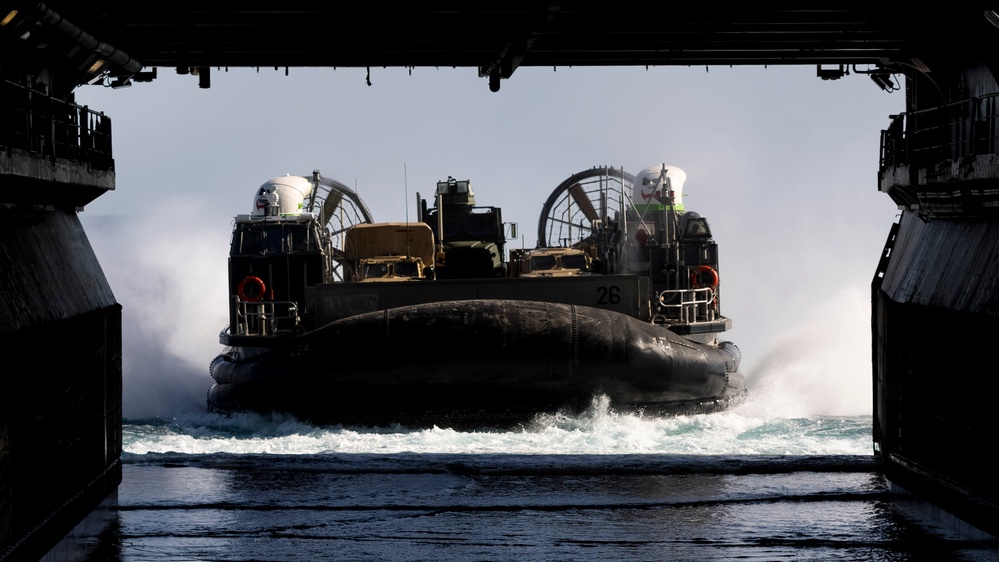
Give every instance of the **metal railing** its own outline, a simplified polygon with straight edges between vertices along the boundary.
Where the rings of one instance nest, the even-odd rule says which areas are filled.
[[[44,85],[29,87],[4,80],[0,82],[0,99],[5,100],[0,106],[0,149],[20,149],[52,160],[61,159],[86,163],[97,169],[112,171],[114,167],[112,152],[111,119],[103,113],[51,96]]]
[[[242,301],[237,298],[236,309],[236,319],[234,335],[245,336],[272,336],[284,333],[291,333],[299,326],[300,322],[297,303],[290,301],[275,301],[253,302]]]
[[[664,290],[658,293],[658,313],[664,317],[667,323],[686,323],[705,322],[717,320],[718,316],[716,302],[717,290],[709,287],[702,288],[670,290]]]
[[[963,157],[996,153],[999,142],[999,93],[960,101],[935,108],[894,115],[888,128],[881,133],[880,160],[880,169],[882,173],[895,166],[910,165],[917,167],[931,166],[947,160],[955,161]]]

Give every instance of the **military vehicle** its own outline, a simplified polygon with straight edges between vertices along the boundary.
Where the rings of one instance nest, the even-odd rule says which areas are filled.
[[[356,225],[346,231],[344,252],[345,256],[345,266],[350,272],[350,280],[357,282],[390,282],[435,279],[434,254],[434,236],[429,226],[424,223],[408,223],[390,222],[388,223],[364,223]]]
[[[559,277],[591,274],[593,270],[593,257],[588,251],[581,248],[555,248],[543,247],[534,249],[515,249],[510,251],[510,271],[512,276],[527,277]]]
[[[438,182],[433,205],[429,207],[426,200],[419,199],[419,220],[431,226],[437,245],[437,273],[439,280],[506,277],[505,244],[508,232],[502,220],[501,208],[489,206],[477,206],[475,195],[469,180],[455,180],[452,176]],[[508,235],[515,239],[516,231]]]
[[[507,426],[528,421],[536,414],[586,409],[595,398],[606,397],[612,408],[661,415],[709,413],[730,408],[746,398],[738,347],[718,337],[732,325],[721,313],[717,247],[705,218],[684,210],[680,198],[686,175],[678,168],[662,165],[645,169],[637,178],[614,168],[597,168],[575,174],[557,187],[542,207],[537,249],[511,252],[519,265],[508,267],[503,253],[508,229],[497,207],[477,207],[469,181],[438,181],[433,208],[420,198],[418,223],[356,224],[346,228],[322,228],[324,216],[306,187],[320,185],[305,178],[271,180],[257,191],[265,199],[288,183],[305,190],[300,212],[263,204],[252,217],[237,218],[230,266],[231,324],[219,337],[226,349],[211,363],[210,411],[284,413],[318,424],[395,424],[461,427]],[[266,225],[275,232],[248,246],[235,243],[247,233],[248,225]],[[399,272],[415,263],[423,275]]]

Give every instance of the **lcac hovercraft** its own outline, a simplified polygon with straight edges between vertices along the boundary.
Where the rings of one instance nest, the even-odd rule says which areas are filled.
[[[237,219],[230,260],[231,323],[220,339],[227,347],[212,363],[213,386],[209,392],[209,409],[222,412],[286,413],[312,423],[470,427],[503,426],[525,422],[540,413],[580,411],[598,397],[606,397],[612,408],[654,415],[710,413],[732,407],[746,396],[738,347],[717,337],[732,325],[721,313],[717,247],[704,217],[683,210],[680,200],[685,174],[675,166],[646,168],[637,178],[619,169],[597,168],[575,174],[555,189],[542,208],[537,249],[510,250],[510,261],[504,260],[504,243],[514,235],[496,207],[477,207],[470,181],[439,181],[432,207],[421,198],[416,222],[381,223],[372,229],[367,211],[356,215],[357,224],[343,228],[342,247],[319,239],[333,229],[320,227],[328,213],[257,211],[248,221],[315,224],[317,244],[301,246],[284,233],[281,245],[251,248],[252,267],[239,264],[245,246],[237,243],[241,221]],[[373,282],[363,274],[362,256],[380,253],[377,261],[414,261],[413,248],[429,248],[420,258],[422,274],[405,282]],[[545,275],[533,256],[560,256],[559,264],[572,264],[586,271]],[[314,262],[342,275],[316,272],[292,259],[297,251],[331,256]],[[386,234],[384,238],[355,236],[380,250],[366,253],[349,231]],[[303,209],[316,209],[320,198],[305,190]],[[270,182],[259,189],[262,196],[282,188]],[[352,197],[338,190],[336,209]],[[566,259],[582,251],[587,259]],[[294,283],[297,293],[283,287]]]

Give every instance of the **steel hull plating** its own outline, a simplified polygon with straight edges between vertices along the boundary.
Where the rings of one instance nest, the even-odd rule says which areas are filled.
[[[222,411],[285,412],[318,423],[370,422],[479,423],[525,420],[536,412],[584,408],[595,396],[606,395],[615,409],[639,409],[653,414],[710,412],[727,407],[744,396],[744,381],[738,370],[739,351],[728,342],[718,347],[691,342],[664,328],[611,311],[575,305],[514,300],[467,300],[419,304],[352,316],[288,340],[285,345],[254,357],[242,357],[239,348],[229,348],[212,362],[211,373],[216,382],[208,393],[211,408]]]
[[[983,218],[922,220],[913,214],[904,214],[891,234],[873,285],[874,387],[874,441],[889,482],[935,505],[927,511],[964,534],[963,526],[948,522],[939,513],[952,513],[971,526],[999,538],[999,486],[992,463],[968,462],[967,452],[993,448],[999,437],[994,414],[994,397],[983,391],[995,379],[995,365],[990,355],[974,351],[975,343],[999,333],[999,281],[995,258],[999,253],[999,219]],[[941,337],[949,338],[955,345],[941,346]]]

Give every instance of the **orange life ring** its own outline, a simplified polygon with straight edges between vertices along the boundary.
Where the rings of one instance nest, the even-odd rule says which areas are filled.
[[[247,276],[240,281],[237,289],[237,293],[240,299],[247,302],[259,302],[264,295],[266,290],[265,284],[259,277],[253,276]]]
[[[704,265],[695,268],[691,274],[691,285],[695,288],[708,288],[715,289],[719,283],[719,277],[717,271],[710,266]],[[708,276],[706,280],[704,279],[704,275]]]

